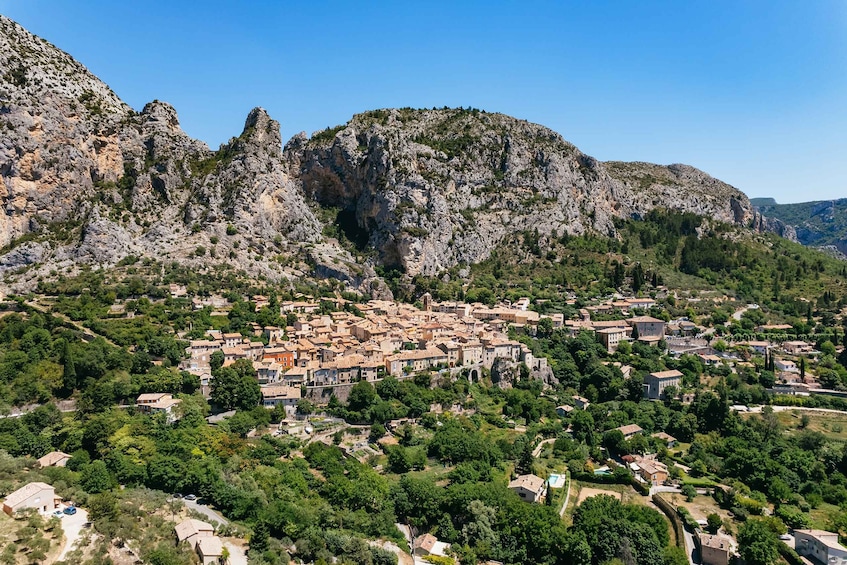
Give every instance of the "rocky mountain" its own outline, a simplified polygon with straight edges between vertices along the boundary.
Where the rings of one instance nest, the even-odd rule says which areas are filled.
[[[460,109],[426,110],[397,109],[360,113],[345,125],[319,133],[308,140],[299,138],[287,155],[293,171],[298,171],[306,196],[354,215],[358,236],[378,251],[379,262],[404,268],[409,273],[435,274],[454,265],[471,264],[486,258],[494,246],[510,233],[536,229],[542,238],[561,233],[578,234],[593,232],[615,236],[614,218],[638,217],[657,207],[692,212],[737,225],[775,229],[756,214],[744,193],[688,165],[663,166],[646,163],[601,162],[587,155],[549,129],[500,114]]]
[[[780,221],[784,224],[792,227],[796,231],[797,240],[805,245],[837,249],[840,254],[847,254],[847,199],[819,201],[791,204],[778,204],[773,198],[760,198],[752,201],[759,212]]]
[[[290,140],[283,149],[278,124],[258,107],[248,115],[243,132],[215,151],[182,132],[175,109],[156,100],[137,112],[127,106],[106,85],[67,54],[0,15],[0,172],[3,182],[0,188],[0,274],[9,286],[27,288],[37,277],[76,270],[80,264],[110,266],[131,254],[203,267],[221,263],[272,279],[293,279],[304,276],[333,277],[378,295],[387,294],[373,267],[397,267],[410,274],[437,274],[446,268],[483,261],[509,233],[537,230],[541,240],[561,233],[615,235],[614,218],[638,217],[657,207],[694,212],[722,221],[762,229],[776,229],[758,215],[742,192],[689,166],[596,161],[547,128],[503,115],[471,110],[379,110],[356,115],[346,125]]]

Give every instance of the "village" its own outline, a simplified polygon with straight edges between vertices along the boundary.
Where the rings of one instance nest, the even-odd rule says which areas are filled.
[[[453,376],[461,373],[474,383],[500,359],[523,364],[536,376],[547,369],[547,358],[534,356],[527,345],[509,337],[509,331],[526,332],[534,336],[539,324],[564,330],[573,336],[582,331],[592,332],[611,355],[624,341],[657,346],[661,341],[670,355],[696,355],[704,365],[748,366],[751,354],[772,358],[777,378],[771,392],[789,394],[838,394],[820,386],[812,373],[801,370],[799,358],[812,359],[818,354],[811,342],[792,340],[784,333],[772,341],[751,340],[734,343],[733,351],[717,350],[708,329],[685,319],[669,321],[638,314],[658,305],[654,298],[618,298],[579,310],[579,319],[565,319],[562,314],[543,315],[529,309],[529,298],[491,308],[481,304],[436,303],[428,293],[421,297],[422,309],[409,304],[373,300],[356,306],[357,314],[342,309],[322,315],[320,301],[281,302],[280,314],[295,321],[288,327],[262,327],[254,322],[252,336],[208,330],[206,339],[191,340],[180,368],[198,377],[204,394],[208,396],[212,380],[212,356],[217,352],[223,355],[223,367],[242,359],[250,360],[262,392],[263,404],[270,409],[281,403],[292,415],[300,398],[306,398],[318,405],[325,404],[332,394],[344,398],[351,385],[360,381],[377,382],[388,375],[402,380],[424,371],[440,371]],[[663,401],[667,387],[689,403],[692,395],[682,390],[680,371],[650,373],[644,380],[644,398]],[[146,410],[171,412],[173,399],[148,396],[138,400]],[[784,332],[791,328],[790,324],[757,326],[758,333]],[[618,311],[627,318],[592,321],[592,314]],[[253,296],[257,310],[267,305],[267,297]],[[225,301],[219,299],[214,304],[225,309]],[[622,366],[626,378],[632,367]],[[197,306],[208,304],[195,297]]]

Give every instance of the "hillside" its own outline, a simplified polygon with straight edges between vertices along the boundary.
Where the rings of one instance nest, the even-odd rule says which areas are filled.
[[[843,253],[847,253],[847,199],[842,199],[826,201],[819,201],[791,204],[778,204],[772,199],[756,199],[769,201],[755,201],[756,208],[763,214],[777,219],[786,224],[794,227],[798,240],[805,245],[816,246],[833,246]]]
[[[430,276],[482,262],[513,233],[530,228],[538,233],[542,247],[561,234],[618,236],[615,220],[642,217],[656,207],[700,214],[730,224],[793,235],[758,215],[742,192],[690,166],[596,161],[549,129],[507,116],[475,110],[377,110],[356,115],[345,125],[319,132],[310,138],[301,133],[283,147],[278,124],[261,107],[249,112],[242,133],[215,151],[181,131],[176,110],[164,102],[152,101],[138,113],[122,102],[111,89],[70,56],[6,18],[0,16],[0,68],[9,69],[0,76],[1,126],[7,133],[0,142],[0,168],[3,178],[3,212],[0,216],[0,273],[7,288],[25,291],[41,280],[78,272],[82,265],[111,267],[126,258],[139,257],[179,263],[206,272],[218,264],[251,277],[276,281],[331,278],[375,296],[389,296],[376,268]]]

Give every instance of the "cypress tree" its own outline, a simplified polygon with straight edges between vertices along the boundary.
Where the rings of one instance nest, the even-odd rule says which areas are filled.
[[[63,365],[63,387],[68,391],[73,391],[77,386],[77,376],[73,355],[69,341],[66,338],[63,342],[60,358],[60,360]]]

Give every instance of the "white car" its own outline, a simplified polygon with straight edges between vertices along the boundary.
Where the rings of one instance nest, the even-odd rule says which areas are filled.
[[[787,533],[780,535],[779,538],[780,540],[787,541],[791,540],[793,536]]]

